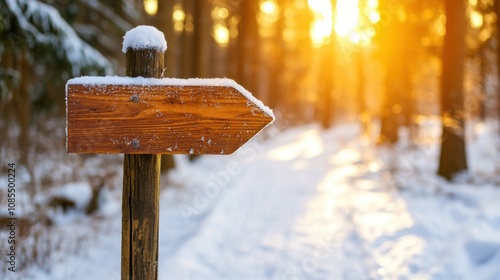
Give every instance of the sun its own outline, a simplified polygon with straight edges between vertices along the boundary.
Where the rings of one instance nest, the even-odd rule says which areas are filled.
[[[330,38],[332,33],[333,25],[333,8],[330,0],[309,0],[308,3],[309,7],[312,12],[314,17],[310,30],[310,36],[313,43],[317,47],[321,46],[330,42]]]
[[[378,0],[366,0],[360,5],[360,0],[337,0],[334,8],[331,0],[308,0],[308,5],[313,15],[313,19],[310,30],[310,37],[312,42],[315,47],[320,47],[323,45],[330,43],[332,33],[335,32],[338,38],[350,44],[361,45],[368,45],[374,35],[374,29],[369,25],[376,23],[380,18],[378,11]],[[361,10],[360,6],[364,6]]]
[[[335,31],[340,37],[347,37],[354,32],[355,32],[359,24],[360,12],[358,6],[360,0],[337,0],[336,12]]]
[[[380,20],[380,15],[378,9],[378,0],[366,0],[361,6],[359,0],[337,0],[334,29],[339,38],[351,44],[365,46],[370,44],[376,32],[373,26],[375,24]]]

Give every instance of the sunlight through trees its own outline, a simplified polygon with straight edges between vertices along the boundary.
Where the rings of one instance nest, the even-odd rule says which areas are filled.
[[[102,64],[85,55],[70,55],[73,47],[63,42],[64,34],[74,34],[112,64],[118,75],[123,67],[121,56],[112,49],[119,44],[125,30],[133,25],[142,24],[154,25],[165,33],[170,45],[165,57],[165,77],[230,77],[242,84],[264,102],[271,105],[290,125],[318,121],[326,128],[345,121],[360,121],[367,137],[380,144],[393,144],[398,142],[400,128],[407,129],[412,137],[418,137],[418,128],[428,118],[441,117],[441,109],[448,106],[440,96],[442,85],[441,74],[446,75],[446,61],[442,57],[448,22],[444,1],[338,0],[213,0],[199,1],[189,0],[167,1],[150,0],[134,1],[115,0],[111,1],[57,1],[52,4],[40,4],[54,9],[62,21],[43,20],[25,8],[29,5],[22,1],[12,1],[2,4],[2,29],[1,100],[2,112],[8,112],[12,108],[18,108],[14,114],[25,132],[28,128],[32,114],[50,109],[61,112],[61,92],[65,78],[77,73],[96,70],[103,71]],[[463,27],[465,47],[463,80],[464,90],[462,99],[465,103],[462,114],[467,120],[478,116],[482,119],[498,115],[498,39],[498,0],[460,0],[464,2],[463,13],[466,23]],[[445,126],[458,120],[446,113],[442,119]],[[62,61],[61,67],[52,67],[53,61]],[[34,27],[41,35],[33,34]],[[18,88],[21,94],[13,94]],[[1,127],[7,136],[6,127]]]

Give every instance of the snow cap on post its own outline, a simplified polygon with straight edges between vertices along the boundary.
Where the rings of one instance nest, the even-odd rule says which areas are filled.
[[[153,49],[161,52],[165,52],[167,48],[167,43],[164,34],[156,28],[152,26],[140,25],[130,30],[125,34],[124,38],[122,52],[126,53],[129,48],[134,50],[149,49]]]

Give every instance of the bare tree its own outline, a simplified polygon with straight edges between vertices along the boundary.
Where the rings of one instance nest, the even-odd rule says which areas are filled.
[[[497,69],[500,69],[500,45],[497,43],[500,42],[500,0],[495,0],[494,7],[494,8],[496,15],[497,21],[496,19],[497,45]],[[497,95],[497,112],[500,120],[500,89]],[[497,71],[498,78],[500,78],[500,70]]]
[[[398,140],[398,131],[400,124],[400,120],[402,108],[402,97],[408,89],[405,86],[404,80],[407,74],[407,65],[403,64],[406,45],[406,41],[400,39],[404,32],[404,27],[402,22],[398,19],[392,19],[381,33],[380,36],[383,63],[385,67],[385,77],[384,81],[385,87],[385,93],[381,110],[381,125],[379,143],[396,143]],[[392,4],[389,0],[380,2],[381,8],[388,9]]]
[[[466,18],[465,2],[462,0],[445,0],[446,26],[446,33],[444,40],[442,59],[443,71],[442,69],[441,92],[442,130],[442,142],[438,172],[439,175],[449,180],[458,173],[467,169],[464,129],[464,105],[463,82],[465,53],[466,49],[465,44]]]

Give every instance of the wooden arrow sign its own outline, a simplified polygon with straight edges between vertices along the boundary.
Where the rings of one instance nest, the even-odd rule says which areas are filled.
[[[72,153],[115,153],[138,154],[231,154],[275,119],[271,111],[242,87],[230,79],[164,79],[117,77],[82,77],[69,80],[66,87],[67,117],[67,152]]]

